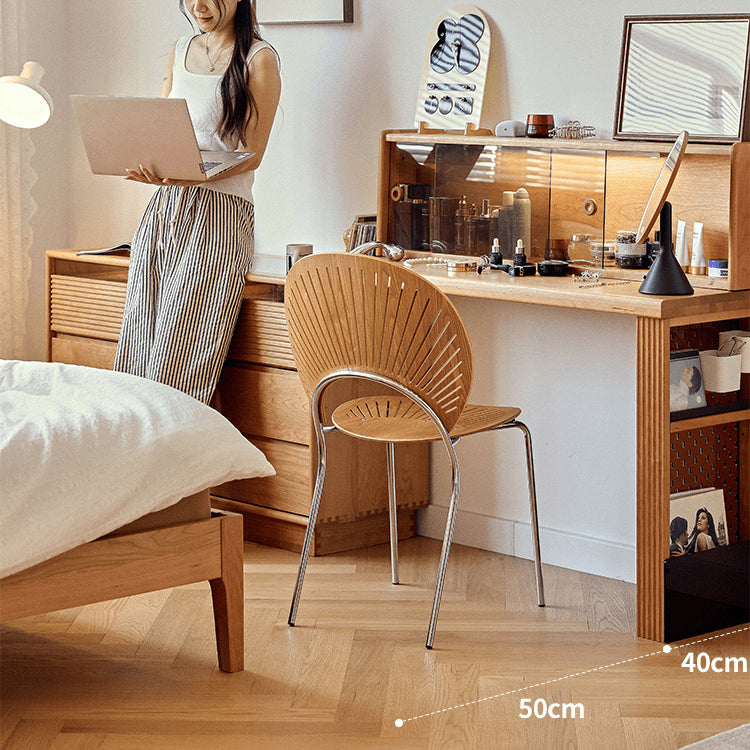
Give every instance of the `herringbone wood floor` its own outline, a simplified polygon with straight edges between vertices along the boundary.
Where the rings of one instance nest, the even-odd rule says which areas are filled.
[[[687,651],[748,658],[748,629],[662,655],[660,644],[634,638],[634,585],[545,566],[548,607],[541,609],[535,605],[532,562],[457,546],[452,551],[434,651],[423,649],[439,543],[419,538],[401,544],[401,586],[391,586],[387,546],[311,560],[296,628],[285,625],[298,557],[294,553],[246,544],[246,672],[228,676],[217,670],[208,584],[185,587],[16,621],[1,629],[2,664],[0,741],[3,748],[107,750],[144,749],[388,748],[637,749],[670,750],[750,721],[750,692],[747,674],[690,673],[679,666]],[[575,713],[576,718],[519,718],[521,698],[540,699],[555,712]]]

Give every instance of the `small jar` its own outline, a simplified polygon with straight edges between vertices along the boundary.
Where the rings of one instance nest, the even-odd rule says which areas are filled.
[[[648,261],[645,243],[636,243],[636,232],[622,230],[617,232],[615,243],[616,266],[628,269],[640,269],[648,267]]]
[[[613,240],[608,240],[604,242],[595,242],[591,244],[591,258],[598,265],[604,267],[610,267],[615,265],[615,244]]]
[[[547,242],[547,247],[544,256],[545,260],[569,261],[568,250],[568,241],[564,238],[549,238]]]
[[[591,256],[592,248],[589,234],[573,234],[570,242],[568,245],[568,256],[572,259],[587,259]]]
[[[550,114],[531,114],[527,116],[526,135],[528,137],[544,138],[549,137],[554,127],[554,116]]]
[[[728,259],[710,259],[708,262],[708,276],[714,278],[728,278]]]

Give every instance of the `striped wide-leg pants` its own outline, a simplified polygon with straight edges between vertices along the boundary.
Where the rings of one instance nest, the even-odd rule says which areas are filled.
[[[215,389],[241,306],[245,274],[251,268],[254,246],[254,206],[240,197],[198,187],[160,187],[150,202],[133,239],[124,315],[114,368],[167,384],[208,404]]]

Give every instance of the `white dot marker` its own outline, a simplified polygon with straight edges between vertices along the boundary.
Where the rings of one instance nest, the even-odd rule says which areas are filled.
[[[395,725],[397,728],[401,728],[403,726],[404,722],[402,719],[399,719],[395,720]]]
[[[663,646],[663,652],[668,654],[669,653],[672,651],[672,647],[668,644]]]

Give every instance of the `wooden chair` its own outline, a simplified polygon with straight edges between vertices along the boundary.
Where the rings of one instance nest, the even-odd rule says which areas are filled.
[[[289,272],[285,290],[287,325],[298,372],[310,399],[318,449],[318,469],[288,624],[294,626],[323,487],[326,467],[326,434],[334,429],[357,438],[385,443],[388,475],[392,582],[398,584],[398,546],[394,461],[394,443],[442,440],[451,463],[453,484],[425,647],[432,648],[459,495],[459,466],[454,447],[461,437],[479,432],[514,427],[522,430],[525,440],[539,607],[544,605],[531,439],[528,428],[517,419],[521,409],[467,404],[473,373],[472,351],[466,328],[450,299],[424,277],[394,262],[364,255],[315,254],[298,261]],[[330,417],[331,424],[324,424],[323,396],[334,382],[352,377],[376,385],[371,391],[390,394],[356,398],[336,406]]]

